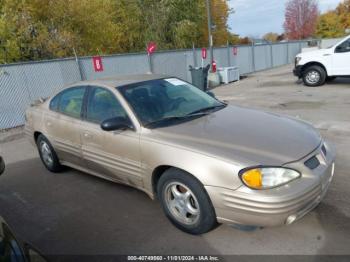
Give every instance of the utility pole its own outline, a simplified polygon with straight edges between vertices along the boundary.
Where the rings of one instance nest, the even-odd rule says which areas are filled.
[[[212,65],[214,60],[213,51],[213,44],[212,29],[211,15],[211,11],[210,0],[206,0],[207,9],[208,25],[208,38],[210,50],[210,63],[211,67],[210,71],[212,72]]]
[[[81,81],[85,80],[84,77],[81,66],[79,59],[79,57],[78,57],[75,49],[73,46],[73,51],[75,58],[76,62],[79,72],[81,80]]]

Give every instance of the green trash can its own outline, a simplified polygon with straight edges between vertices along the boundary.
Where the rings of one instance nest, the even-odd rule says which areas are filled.
[[[205,91],[207,90],[208,76],[208,72],[210,68],[210,67],[209,63],[206,67],[199,67],[195,68],[190,65],[189,67],[190,73],[191,71],[192,83],[193,85],[202,90]]]

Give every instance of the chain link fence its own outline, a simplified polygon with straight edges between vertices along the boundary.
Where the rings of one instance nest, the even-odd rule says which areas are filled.
[[[0,65],[0,130],[19,126],[24,124],[24,114],[27,107],[38,98],[51,96],[53,93],[67,85],[82,80],[89,80],[112,76],[152,72],[157,73],[171,75],[185,80],[191,82],[191,76],[189,70],[189,66],[202,66],[201,49],[194,49],[192,50],[180,50],[156,52],[149,61],[147,53],[139,53],[107,56],[103,56],[103,65],[104,71],[95,73],[91,57],[82,57],[77,61],[74,59],[64,59],[26,63]],[[236,46],[238,53],[234,54],[232,46],[222,47],[214,49],[214,56],[217,63],[218,67],[238,66],[241,74],[246,74],[279,66],[286,64],[292,63],[296,54],[300,52],[302,48],[307,46],[307,41],[298,41],[266,45]],[[204,62],[204,66],[210,62],[207,58]]]

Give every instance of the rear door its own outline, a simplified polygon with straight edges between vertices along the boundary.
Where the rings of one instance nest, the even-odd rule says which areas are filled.
[[[350,38],[340,44],[335,48],[335,52],[332,57],[332,67],[333,75],[346,76],[350,76]]]
[[[68,162],[74,165],[82,166],[81,139],[82,114],[83,103],[86,93],[86,87],[82,86],[78,86],[67,89],[63,91],[50,101],[50,110],[46,115],[44,120],[45,122],[46,135],[52,144],[60,160],[64,162]]]
[[[123,117],[128,118],[128,115],[115,95],[108,89],[101,87],[89,87],[89,93],[87,101],[85,121],[82,131],[82,149],[83,157],[88,168],[98,174],[114,180],[138,187],[142,186],[140,151],[140,134],[133,130],[114,131],[108,132],[101,129],[100,125],[104,120],[115,117]]]

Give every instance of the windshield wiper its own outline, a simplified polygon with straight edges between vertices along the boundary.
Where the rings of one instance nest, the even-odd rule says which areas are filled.
[[[194,114],[201,113],[211,111],[216,109],[225,107],[228,105],[224,104],[219,105],[206,107],[203,108],[192,112],[187,115],[189,116]]]
[[[161,124],[165,124],[170,122],[180,120],[185,120],[194,117],[198,117],[203,116],[208,114],[206,113],[193,113],[189,114],[181,116],[170,116],[154,121],[150,122],[146,124],[145,123],[145,127],[149,127]]]

